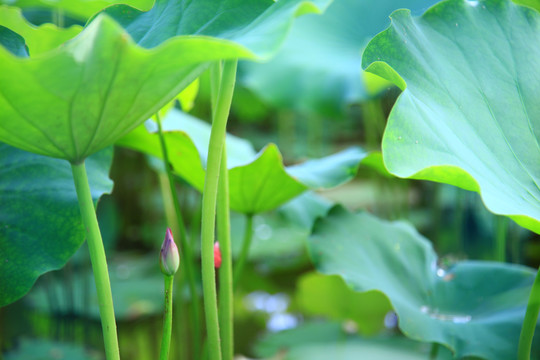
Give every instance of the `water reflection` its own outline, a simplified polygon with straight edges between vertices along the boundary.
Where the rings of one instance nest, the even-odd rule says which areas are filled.
[[[299,322],[299,318],[292,314],[286,312],[290,302],[289,296],[283,293],[271,294],[260,291],[256,291],[249,294],[244,297],[244,304],[247,309],[251,311],[258,311],[263,312],[269,315],[269,317],[266,325],[268,330],[272,332],[276,332],[296,327]]]

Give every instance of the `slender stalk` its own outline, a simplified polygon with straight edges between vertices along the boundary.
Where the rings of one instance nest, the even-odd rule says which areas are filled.
[[[382,102],[380,98],[365,101],[362,107],[362,114],[364,122],[364,129],[367,147],[370,149],[376,149],[380,148],[380,144],[385,124],[385,116]]]
[[[439,344],[437,343],[432,343],[431,352],[430,350],[430,355],[429,359],[432,360],[436,360],[438,355],[439,348]]]
[[[466,250],[464,248],[463,235],[464,221],[465,217],[466,199],[467,194],[465,190],[457,188],[455,209],[454,222],[454,233],[455,233],[453,237],[457,243],[453,244],[454,248],[458,253],[462,253]]]
[[[194,344],[192,344],[192,339],[191,334],[193,330],[190,325],[189,321],[184,321],[190,318],[191,313],[189,307],[183,304],[181,291],[176,291],[173,297],[173,330],[176,334],[171,344],[170,358],[177,360],[195,359],[194,352],[200,353],[200,347],[194,348]],[[175,288],[180,288],[178,280],[176,280],[176,277],[181,274],[175,274]]]
[[[219,310],[221,330],[223,360],[233,360],[234,354],[233,312],[233,281],[230,224],[229,189],[228,174],[226,154],[226,148],[223,148],[220,171],[218,197],[217,210],[218,237],[222,259],[219,275],[220,288],[219,289]]]
[[[195,358],[199,357],[202,340],[201,338],[200,317],[197,292],[192,250],[187,236],[175,186],[174,177],[170,163],[165,138],[163,134],[161,121],[159,113],[155,113],[158,127],[158,133],[162,150],[164,164],[168,178],[169,186],[173,201],[176,216],[177,224],[180,234],[181,252],[184,254],[182,263],[184,267],[191,295],[192,303],[190,307],[194,337],[194,352]]]
[[[307,125],[307,133],[308,155],[315,157],[320,157],[323,152],[323,146],[324,144],[323,139],[325,130],[324,129],[324,118],[319,115],[315,115],[310,118],[309,123],[305,122]]]
[[[225,136],[221,159],[218,189],[217,216],[218,234],[218,238],[220,246],[222,261],[219,273],[219,315],[222,344],[221,350],[224,360],[233,360],[234,352],[233,284],[232,269],[232,258],[230,228],[229,182],[228,177],[226,142],[226,134]],[[212,113],[215,114],[221,83],[222,70],[220,63],[216,63],[211,69],[211,91]]]
[[[115,360],[120,359],[118,342],[112,295],[108,273],[106,258],[103,244],[92,199],[86,171],[84,161],[77,164],[71,164],[74,181],[79,203],[82,218],[86,228],[88,245],[97,292],[99,308],[102,325],[106,356],[107,360]]]
[[[511,262],[517,264],[522,263],[521,258],[521,241],[520,232],[522,228],[513,222],[509,221],[508,228],[508,241],[510,244],[510,252]]]
[[[253,237],[253,214],[246,214],[246,222],[242,247],[241,252],[237,260],[237,264],[234,270],[234,285],[237,285],[246,262],[248,257],[252,239]]]
[[[172,330],[173,308],[172,304],[173,294],[173,282],[174,276],[164,275],[165,291],[165,301],[164,316],[163,331],[160,354],[160,360],[168,360],[170,347]]]
[[[497,216],[495,221],[496,233],[495,242],[496,240],[495,249],[495,261],[506,262],[506,242],[508,223],[508,218],[504,216]]]
[[[441,227],[443,216],[444,208],[442,204],[443,185],[439,183],[433,182],[428,182],[431,191],[431,195],[430,208],[432,216],[431,227],[431,239],[434,239],[437,247],[437,251],[441,251],[441,247],[445,250],[441,245],[442,240]]]
[[[278,135],[279,147],[283,154],[287,154],[290,156],[295,154],[295,147],[296,131],[294,117],[292,112],[283,110],[278,113],[278,119],[277,123],[278,127]]]
[[[62,9],[58,8],[52,13],[52,22],[58,27],[64,27],[64,13]]]
[[[202,210],[201,247],[203,291],[209,350],[211,360],[221,360],[220,335],[218,318],[217,299],[213,251],[218,183],[222,153],[225,137],[227,120],[230,109],[235,82],[237,61],[225,61],[223,68],[223,74],[219,93],[214,113],[209,146],[205,182],[203,191]]]
[[[177,343],[181,346],[172,346],[171,350],[169,355],[174,359],[182,360],[192,358],[192,356],[188,356],[189,351],[191,351],[190,347],[185,345],[194,343],[189,335],[195,331],[190,321],[194,321],[190,306],[185,306],[181,291],[177,291],[176,295],[178,299],[173,298],[173,330],[177,335]],[[173,234],[180,234],[180,231],[176,215],[173,196],[170,190],[169,179],[166,172],[158,171],[158,176],[160,187],[167,223],[171,229]],[[181,270],[176,274],[174,287],[183,289],[187,281],[184,268],[185,266],[183,260],[180,265]],[[198,302],[194,305],[198,306]]]
[[[522,327],[518,347],[518,360],[530,360],[530,355],[533,338],[538,317],[540,310],[540,271],[538,271],[530,293],[525,316]]]

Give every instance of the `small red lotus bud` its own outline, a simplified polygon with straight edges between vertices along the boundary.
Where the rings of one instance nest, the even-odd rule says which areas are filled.
[[[221,251],[220,252],[219,242],[215,242],[214,247],[214,262],[215,268],[220,268],[222,260]]]
[[[178,249],[174,241],[170,228],[167,228],[166,235],[164,241],[161,248],[160,259],[160,266],[162,273],[166,275],[171,276],[175,274],[179,266],[180,261]]]

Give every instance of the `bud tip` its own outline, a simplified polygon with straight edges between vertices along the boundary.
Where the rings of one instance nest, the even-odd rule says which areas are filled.
[[[215,268],[220,268],[222,260],[221,251],[220,252],[219,242],[215,242],[214,247],[214,260]]]

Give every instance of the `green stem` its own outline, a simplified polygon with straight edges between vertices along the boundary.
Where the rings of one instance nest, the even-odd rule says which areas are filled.
[[[170,347],[172,330],[173,308],[172,306],[174,277],[172,276],[164,275],[165,291],[165,301],[164,316],[163,331],[160,354],[160,360],[168,360]]]
[[[237,60],[224,62],[222,80],[213,118],[208,154],[207,167],[203,192],[202,211],[201,246],[203,292],[208,339],[209,355],[212,360],[221,360],[220,335],[218,317],[217,298],[213,250],[214,244],[214,238],[218,184],[222,152],[226,133],[226,126],[231,104],[236,75]]]
[[[64,27],[64,13],[62,9],[58,8],[54,10],[52,14],[52,21],[56,26],[61,28]]]
[[[219,289],[219,310],[221,330],[223,360],[233,360],[234,354],[233,314],[233,286],[232,263],[230,224],[229,187],[226,153],[225,146],[222,152],[222,158],[220,168],[217,213],[218,237],[222,259],[219,275],[220,288]]]
[[[98,298],[99,309],[101,318],[106,356],[107,360],[113,360],[120,359],[118,342],[111,288],[109,279],[105,252],[96,215],[94,204],[92,199],[86,171],[84,161],[77,164],[71,164],[74,181],[79,203],[82,218],[86,228],[88,245]]]
[[[278,127],[278,135],[279,147],[283,154],[287,154],[288,156],[292,156],[295,152],[294,146],[296,137],[295,130],[295,120],[292,112],[283,110],[278,113],[277,123]]]
[[[368,149],[376,149],[380,148],[380,144],[385,124],[385,116],[381,99],[377,98],[365,102],[362,107],[362,114],[364,121],[364,127],[366,143]]]
[[[234,285],[236,286],[239,280],[248,257],[251,244],[253,236],[253,214],[246,214],[246,222],[243,242],[241,252],[237,260],[237,263],[234,270]]]
[[[307,135],[308,151],[308,155],[314,157],[320,157],[323,152],[323,146],[324,144],[323,139],[325,130],[324,129],[324,118],[320,115],[315,115],[310,118],[309,124],[307,126]]]
[[[460,253],[464,253],[463,230],[464,226],[466,199],[467,194],[466,191],[458,188],[456,188],[456,197],[454,224],[454,234],[453,238],[457,243],[453,245],[456,252]]]
[[[522,228],[513,222],[509,221],[508,228],[509,226],[508,235],[508,241],[510,244],[510,252],[511,262],[517,264],[522,263],[521,258],[521,241],[520,232]]]
[[[172,346],[170,355],[175,359],[182,360],[192,358],[187,354],[191,349],[187,346],[181,346],[185,344],[191,344],[190,334],[194,331],[189,321],[185,321],[185,319],[194,320],[191,314],[190,306],[185,306],[183,300],[182,291],[177,291],[176,295],[179,299],[173,299],[174,304],[173,309],[174,316],[173,321],[174,326],[178,329],[175,333],[178,340],[176,343],[181,344],[178,351],[175,350],[178,347]],[[174,203],[173,196],[170,190],[169,179],[166,172],[162,171],[158,171],[158,176],[160,187],[167,223],[170,227],[173,234],[180,234],[180,231],[174,207]],[[185,264],[181,260],[180,268],[175,277],[175,282],[174,286],[182,290],[187,281],[185,268]]]
[[[521,331],[518,348],[518,360],[529,360],[534,333],[540,309],[540,277],[538,271],[529,296],[526,312]]]
[[[504,216],[497,216],[495,222],[496,229],[495,259],[496,261],[505,262],[506,260],[506,239],[508,224],[508,218]]]
[[[201,337],[200,320],[195,274],[192,250],[186,232],[180,207],[172,170],[169,159],[168,152],[160,118],[159,113],[155,113],[158,127],[158,133],[162,150],[164,164],[168,178],[169,186],[173,201],[178,228],[180,231],[180,236],[181,250],[184,256],[183,262],[191,295],[192,303],[190,308],[194,335],[194,352],[195,358],[199,358],[199,353],[202,341]]]
[[[439,344],[437,343],[432,343],[431,352],[430,350],[430,355],[429,359],[432,360],[436,360],[438,355],[439,348]]]
[[[234,356],[233,313],[232,257],[231,250],[230,223],[229,186],[226,147],[226,136],[225,136],[221,159],[218,189],[217,215],[218,237],[221,253],[222,261],[219,273],[219,317],[222,342],[221,350],[224,360],[232,360]],[[215,114],[217,105],[222,74],[221,63],[217,62],[210,70],[212,114]]]

